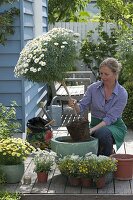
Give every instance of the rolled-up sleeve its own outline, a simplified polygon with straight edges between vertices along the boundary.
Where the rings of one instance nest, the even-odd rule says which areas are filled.
[[[83,97],[79,102],[80,112],[82,113],[83,112],[90,106],[92,97],[92,90],[93,86],[91,85],[89,86],[88,87]]]
[[[120,94],[119,93],[116,101],[115,101],[111,108],[107,111],[106,115],[103,119],[103,121],[107,124],[105,125],[109,125],[115,122],[115,120],[116,122],[118,118],[122,116],[123,111],[127,103],[128,95],[126,91],[127,90],[123,90]]]

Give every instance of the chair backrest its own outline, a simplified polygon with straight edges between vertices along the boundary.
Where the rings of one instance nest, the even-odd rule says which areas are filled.
[[[68,90],[70,93],[70,97],[72,94],[72,97],[77,99],[78,100],[82,97],[84,93],[87,88],[87,86],[91,84],[93,81],[93,75],[91,71],[71,71],[66,73],[65,83],[66,83]],[[52,91],[52,95],[55,96],[59,96],[62,101],[63,101],[67,100],[68,96],[64,88],[61,83],[57,82],[54,82],[51,86]]]

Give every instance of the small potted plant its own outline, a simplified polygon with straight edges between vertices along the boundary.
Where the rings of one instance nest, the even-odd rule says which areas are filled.
[[[37,175],[38,182],[47,182],[49,172],[51,171],[53,166],[55,162],[55,160],[56,154],[54,152],[45,150],[42,150],[38,148],[34,153],[34,157],[33,160],[35,165],[34,170],[35,173],[36,171]]]
[[[106,182],[106,175],[107,177],[108,173],[112,173],[117,170],[117,160],[110,157],[105,156],[101,155],[98,156],[93,154],[91,155],[86,155],[86,159],[88,159],[88,163],[90,161],[92,163],[91,174],[93,178],[93,181],[97,188],[101,188],[105,186]]]
[[[0,140],[0,168],[4,173],[6,177],[6,182],[9,183],[16,183],[20,181],[24,172],[24,160],[35,150],[33,146],[28,143],[27,141],[20,138],[12,138],[8,137],[8,138]]]
[[[71,185],[78,186],[76,185],[82,184],[82,186],[87,187],[91,186],[91,184],[95,185],[98,188],[103,188],[106,182],[106,177],[108,174],[109,173],[113,173],[117,168],[117,160],[110,157],[102,156],[98,156],[90,152],[83,157],[84,156],[80,157],[79,155],[73,155],[75,154],[65,156],[58,159],[57,163],[58,165],[58,167],[62,174],[68,177],[68,180],[70,184]],[[101,182],[102,180],[102,184]],[[99,183],[100,181],[100,185]]]
[[[68,177],[68,182],[69,180],[70,185],[76,186],[80,184],[79,171],[78,165],[81,158],[81,157],[78,156],[80,155],[76,155],[72,154],[73,155],[68,155],[58,159],[58,163],[57,161],[58,167],[59,169],[62,174]]]

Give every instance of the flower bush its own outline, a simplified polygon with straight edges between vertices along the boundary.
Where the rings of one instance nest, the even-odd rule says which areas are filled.
[[[78,177],[79,175],[79,169],[78,164],[81,158],[77,155],[71,154],[73,155],[68,155],[61,158],[59,158],[58,162],[57,162],[59,170],[61,171],[61,173],[67,176],[69,176]]]
[[[35,166],[34,170],[36,173],[41,172],[46,172],[46,173],[50,172],[55,162],[55,160],[56,154],[53,152],[45,150],[42,150],[38,148],[34,153],[34,157],[33,159]]]
[[[8,137],[8,138],[0,140],[0,164],[7,165],[12,165],[24,163],[22,162],[35,150],[33,146],[28,143],[27,141],[20,138],[12,138]]]
[[[73,32],[72,30],[61,28],[53,28],[53,29],[46,33],[28,42],[22,51],[14,71],[17,77],[22,76],[29,80],[37,82],[44,82],[61,81],[65,78],[64,73],[73,69],[73,68],[77,53],[77,49],[76,47],[78,34]]]

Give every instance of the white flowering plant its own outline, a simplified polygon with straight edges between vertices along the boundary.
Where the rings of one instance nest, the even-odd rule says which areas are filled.
[[[79,34],[75,33],[71,30],[63,28],[53,28],[53,29],[46,33],[34,39],[27,43],[23,50],[21,51],[19,59],[16,66],[14,70],[15,74],[17,77],[21,76],[31,81],[36,82],[46,82],[50,83],[53,81],[63,82],[65,75],[65,72],[73,70],[74,64],[77,57],[77,45]]]
[[[80,155],[71,154],[73,155],[69,155],[62,157],[60,157],[57,162],[58,167],[60,171],[63,175],[77,177],[79,176],[79,169],[78,165],[81,159],[82,158],[78,156]]]
[[[60,157],[57,162],[58,167],[61,173],[67,176],[83,177],[90,178],[94,180],[98,179],[100,177],[112,172],[112,173],[117,170],[117,160],[110,157],[105,156],[101,155],[98,156],[90,152],[84,156],[74,155],[75,154],[64,156],[65,157]]]
[[[36,173],[41,172],[49,173],[52,169],[53,166],[55,162],[56,154],[54,152],[46,150],[42,150],[38,148],[34,153],[34,157],[33,160],[35,165],[34,170]]]
[[[27,141],[20,138],[12,138],[8,137],[8,138],[0,140],[0,164],[7,165],[12,165],[24,163],[23,162],[33,151],[35,151],[35,148],[27,142]]]
[[[86,176],[91,176],[94,180],[111,172],[113,172],[117,170],[117,160],[113,158],[102,155],[97,156],[97,155],[91,153],[87,153],[89,154],[86,154],[82,161],[84,162],[79,164],[80,168],[80,173],[85,176],[88,175]]]

